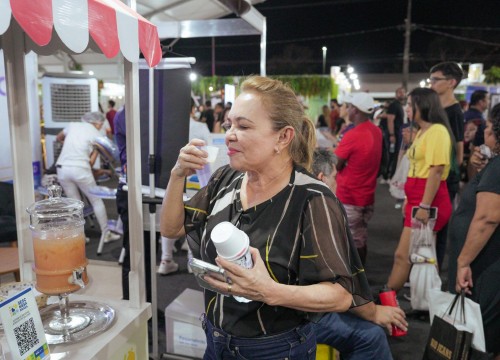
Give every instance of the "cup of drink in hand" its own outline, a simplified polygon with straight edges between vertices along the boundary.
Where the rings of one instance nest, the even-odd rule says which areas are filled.
[[[219,149],[218,147],[214,146],[207,145],[200,148],[208,153],[207,162],[212,163],[216,160]]]
[[[481,144],[479,148],[481,155],[483,155],[485,159],[490,159],[492,155],[491,149],[486,145],[485,144]]]
[[[380,303],[385,306],[399,307],[395,291],[386,286],[380,291],[379,295]],[[392,331],[391,336],[396,337],[403,336],[407,334],[407,331],[405,331],[401,329],[394,325],[392,325]]]

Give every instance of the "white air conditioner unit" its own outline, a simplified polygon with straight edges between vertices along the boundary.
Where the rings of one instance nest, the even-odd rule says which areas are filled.
[[[53,165],[57,159],[61,150],[62,145],[56,142],[56,137],[58,133],[72,122],[79,122],[83,114],[90,111],[98,111],[98,84],[97,79],[81,75],[65,74],[45,74],[42,79],[42,92],[44,111],[46,159],[47,168]]]

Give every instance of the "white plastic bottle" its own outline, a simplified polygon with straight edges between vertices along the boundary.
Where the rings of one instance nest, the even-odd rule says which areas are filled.
[[[246,233],[242,231],[229,222],[221,222],[214,227],[211,233],[211,238],[216,248],[218,255],[226,260],[248,269],[253,267],[253,262],[249,248],[249,239]],[[238,302],[248,302],[252,301],[243,297],[233,296]]]
[[[414,264],[425,263],[431,264],[435,264],[436,262],[437,261],[433,258],[430,258],[414,253],[413,252],[410,256],[410,262]]]

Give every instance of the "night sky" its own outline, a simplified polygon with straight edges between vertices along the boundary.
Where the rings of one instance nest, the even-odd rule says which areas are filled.
[[[267,74],[320,74],[322,70],[322,46],[328,47],[326,63],[327,73],[330,66],[351,64],[360,73],[401,73],[404,42],[404,20],[406,16],[407,0],[269,0],[254,7],[268,19]],[[411,72],[427,72],[433,64],[446,60],[463,62],[466,68],[467,63],[483,62],[486,70],[493,65],[500,66],[500,0],[445,1],[441,0],[413,0],[411,21],[414,29],[411,36]],[[216,75],[246,75],[259,73],[259,36],[215,37]],[[204,76],[211,75],[211,38],[183,39],[176,43],[173,49],[175,53],[194,57],[198,60],[193,69]]]

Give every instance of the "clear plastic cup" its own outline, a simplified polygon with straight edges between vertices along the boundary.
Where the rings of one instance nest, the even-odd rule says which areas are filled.
[[[208,153],[208,157],[207,160],[210,164],[211,163],[215,162],[216,159],[218,154],[219,148],[215,146],[212,146],[208,145],[201,148]]]

